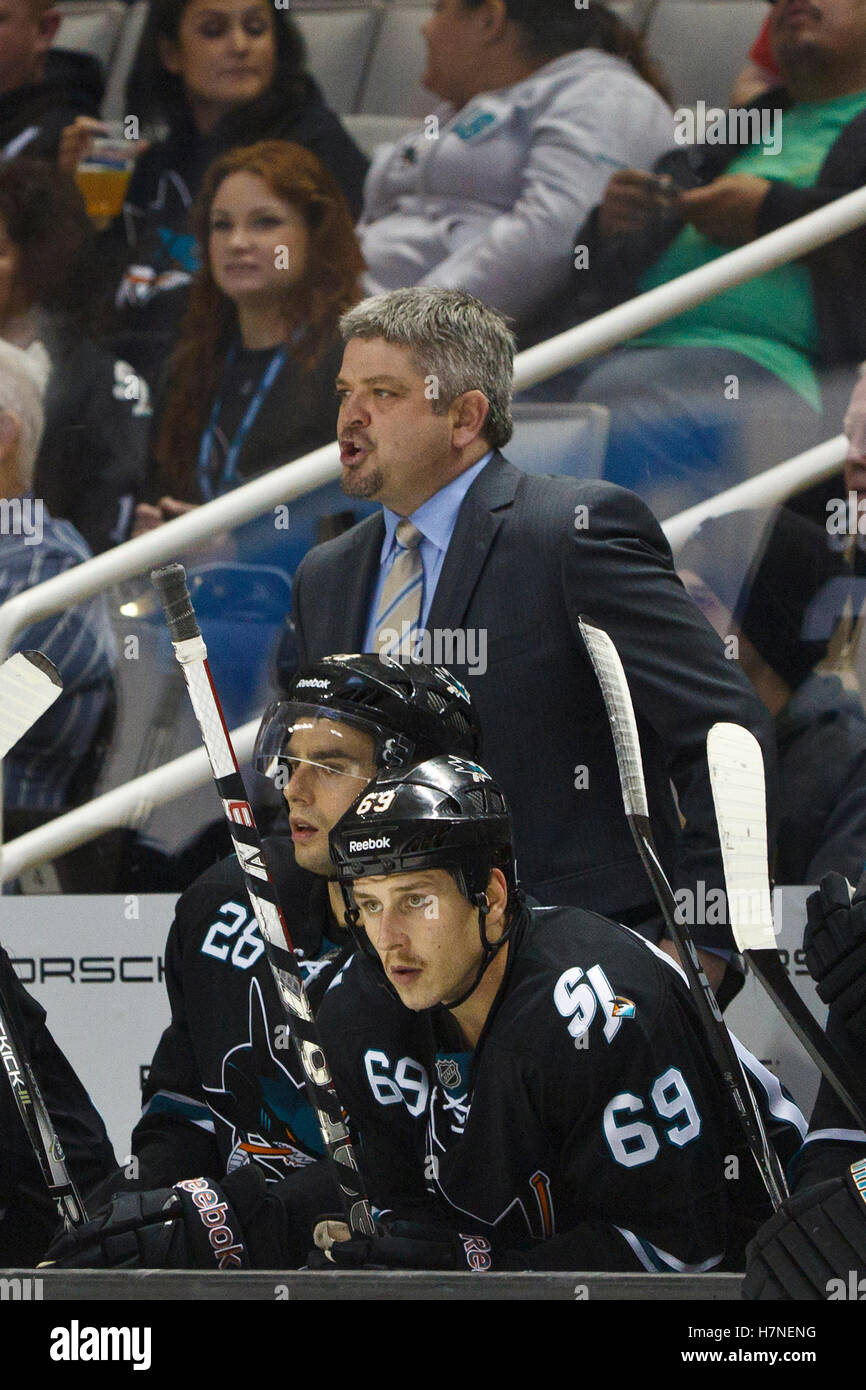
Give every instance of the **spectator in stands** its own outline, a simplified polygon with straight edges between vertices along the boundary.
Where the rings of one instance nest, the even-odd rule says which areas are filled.
[[[308,149],[283,141],[266,141],[222,155],[206,174],[194,215],[195,233],[205,261],[193,282],[181,334],[167,371],[167,385],[155,432],[151,499],[136,508],[136,533],[146,530],[263,472],[332,441],[337,411],[334,384],[343,357],[338,317],[359,299],[359,279],[363,264],[349,208],[334,178]]]
[[[50,0],[3,0],[0,22],[0,158],[8,159],[24,151],[31,156],[53,158],[57,155],[61,131],[80,115],[97,118],[103,93],[103,77],[98,61],[91,55],[50,48],[60,24],[60,14]]]
[[[39,649],[55,664],[63,681],[64,693],[3,760],[4,820],[12,834],[19,833],[62,811],[68,805],[74,779],[84,766],[111,699],[116,652],[105,602],[100,596],[42,620],[17,636],[14,650]],[[0,604],[28,588],[61,574],[91,556],[85,541],[68,521],[54,520],[41,499],[32,496],[33,471],[44,423],[43,399],[50,361],[39,343],[26,352],[6,342],[0,342],[0,496],[3,500],[0,534]]]
[[[82,198],[71,177],[47,162],[22,158],[0,164],[0,336],[22,348],[41,340],[53,362],[45,402],[45,431],[36,466],[36,490],[54,516],[71,521],[94,553],[126,538],[134,499],[144,476],[149,428],[150,407],[147,386],[127,363],[117,360],[89,336],[94,284],[93,235]]]
[[[866,859],[866,719],[860,699],[845,691],[838,677],[814,672],[823,659],[838,616],[840,555],[830,547],[826,530],[783,508],[774,517],[762,512],[728,514],[705,521],[677,557],[678,570],[693,598],[723,639],[775,719],[780,786],[780,823],[772,875],[780,884],[814,884],[833,868],[856,880]]]
[[[861,228],[802,259],[744,283],[646,332],[603,359],[573,369],[536,392],[544,398],[599,401],[613,409],[606,475],[652,499],[660,477],[678,478],[693,489],[673,499],[678,506],[818,441],[827,431],[822,412],[822,370],[853,365],[866,355],[866,322],[860,309],[866,294],[866,231]],[[749,124],[750,145],[704,143],[670,153],[656,168],[674,179],[673,187],[637,169],[614,174],[601,203],[576,236],[587,249],[587,268],[575,271],[575,297],[567,317],[573,323],[638,293],[658,287],[863,185],[866,176],[866,6],[846,0],[822,0],[819,6],[779,0],[771,14],[773,50],[785,85],[757,101],[760,120]],[[731,451],[724,439],[732,423],[749,431]],[[556,307],[545,331],[566,326]],[[740,122],[727,138],[742,139]]]
[[[647,169],[673,142],[672,114],[635,36],[602,3],[576,8],[572,0],[441,0],[423,28],[428,50],[424,85],[448,104],[415,135],[378,150],[367,180],[360,235],[369,270],[369,293],[420,284],[462,288],[520,321],[530,317],[547,297],[566,291],[574,244],[574,227],[599,200],[612,170],[635,165]]]
[[[143,127],[158,121],[168,126],[168,138],[159,140],[137,161],[123,213],[105,233],[103,248],[120,283],[116,289],[118,347],[154,385],[182,312],[184,296],[176,291],[189,283],[199,263],[189,224],[190,209],[205,172],[215,157],[233,148],[276,137],[302,144],[322,161],[344,193],[355,216],[359,212],[367,161],[327,106],[313,78],[305,71],[303,41],[293,20],[266,0],[153,0],[138,60],[127,89],[127,110],[138,115]],[[81,121],[67,133],[61,158],[68,167],[75,167],[89,140],[89,123]]]

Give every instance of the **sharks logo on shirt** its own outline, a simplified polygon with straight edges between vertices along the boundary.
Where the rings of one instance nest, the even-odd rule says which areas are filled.
[[[258,1162],[273,1178],[284,1178],[288,1171],[311,1163],[323,1155],[324,1151],[317,1120],[307,1101],[303,1082],[296,1079],[274,1052],[259,982],[253,977],[249,991],[249,1040],[231,1049],[223,1057],[220,1089],[203,1086],[211,1111],[232,1129],[232,1148],[227,1167],[228,1172],[250,1161]],[[286,1058],[294,1058],[294,1051],[287,1051]]]

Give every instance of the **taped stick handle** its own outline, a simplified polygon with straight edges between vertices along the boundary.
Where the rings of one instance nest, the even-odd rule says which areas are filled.
[[[201,634],[189,592],[184,565],[173,563],[152,572],[151,578],[164,610],[171,640],[175,643],[198,638]]]

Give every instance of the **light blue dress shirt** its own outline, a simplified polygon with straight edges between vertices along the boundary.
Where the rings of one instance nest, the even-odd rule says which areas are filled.
[[[424,502],[409,518],[423,535],[419,545],[423,571],[421,626],[425,628],[447,550],[455,527],[460,508],[471,485],[493,456],[493,450],[489,450],[480,460]],[[397,545],[395,536],[397,524],[403,518],[386,507],[382,507],[386,533],[380,556],[380,565],[369,611],[363,647],[364,652],[373,651],[377,615],[387,577]]]

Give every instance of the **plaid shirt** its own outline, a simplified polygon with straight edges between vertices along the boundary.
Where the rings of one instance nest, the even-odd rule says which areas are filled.
[[[55,664],[63,681],[64,693],[7,756],[3,766],[4,806],[7,810],[59,810],[65,807],[68,784],[87,754],[105,708],[117,659],[114,638],[104,597],[98,596],[42,621],[20,633],[12,650],[39,649]],[[87,544],[70,522],[52,519],[43,508],[42,539],[33,544],[33,538],[0,534],[0,603],[91,558]]]

